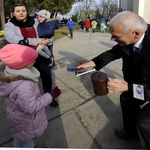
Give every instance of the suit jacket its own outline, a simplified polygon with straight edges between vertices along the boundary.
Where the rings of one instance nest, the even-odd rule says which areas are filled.
[[[121,57],[123,64],[122,63],[122,68],[124,79],[127,83],[128,82],[129,91],[132,91],[133,89],[133,83],[136,84],[140,84],[144,86],[144,90],[145,100],[149,100],[150,102],[150,25],[148,25],[148,27],[145,33],[145,35],[143,41],[143,46],[139,56],[135,59],[134,60],[132,46],[134,45],[122,46],[116,45],[111,49],[107,51],[92,59],[96,65],[95,69],[99,70],[105,66],[109,63],[117,59],[120,59]]]

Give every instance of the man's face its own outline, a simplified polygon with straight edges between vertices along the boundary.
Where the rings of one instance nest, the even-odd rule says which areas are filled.
[[[116,41],[120,46],[125,46],[133,43],[134,42],[134,38],[132,32],[130,33],[124,33],[123,30],[123,26],[122,25],[118,23],[119,24],[116,24],[112,26],[110,26],[111,39],[112,41]]]

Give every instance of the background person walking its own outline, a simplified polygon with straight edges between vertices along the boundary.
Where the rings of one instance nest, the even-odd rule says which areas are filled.
[[[85,29],[86,29],[86,33],[90,32],[89,31],[89,29],[91,26],[90,19],[89,21],[88,17],[84,23]]]
[[[94,18],[91,23],[91,27],[93,31],[94,34],[95,32],[95,30],[98,23],[97,22]]]
[[[81,19],[78,24],[81,26],[82,32],[84,29],[84,23],[83,19]]]
[[[102,33],[104,33],[106,28],[106,23],[104,18],[102,16],[99,22],[100,24],[100,29]]]
[[[70,32],[70,38],[73,39],[73,31],[75,24],[75,22],[71,19],[73,18],[70,18],[67,23],[66,25],[68,28]]]

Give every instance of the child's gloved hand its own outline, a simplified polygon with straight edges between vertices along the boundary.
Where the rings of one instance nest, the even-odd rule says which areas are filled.
[[[49,92],[50,94],[53,98],[54,99],[58,97],[61,93],[60,89],[59,89],[57,85],[53,90]]]

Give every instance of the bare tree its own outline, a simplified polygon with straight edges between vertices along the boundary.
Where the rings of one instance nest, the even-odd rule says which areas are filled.
[[[79,19],[84,18],[83,14],[84,16],[84,5],[83,7],[82,3],[78,3],[78,5],[76,5],[74,9],[74,13],[78,15],[78,20],[81,20]]]
[[[0,5],[1,3],[0,8],[0,16],[1,24],[0,22],[1,26],[2,31],[4,28],[5,20],[4,9],[4,5],[3,0],[0,0]]]
[[[89,12],[90,14],[90,10],[93,5],[93,0],[85,0],[82,2],[85,12],[86,16],[89,17],[90,17],[89,14],[90,16]]]
[[[92,9],[94,3],[93,0],[80,0],[82,1],[78,2],[78,4],[74,9],[74,13],[77,14],[78,14],[78,19],[80,20],[81,18],[85,18],[84,19],[88,17],[90,18],[91,13],[91,9]]]
[[[100,1],[92,0],[75,0],[76,4],[78,4],[74,7],[74,11],[73,13],[77,15],[78,20],[80,20],[82,18],[86,19],[88,16],[90,19],[94,18],[98,20],[99,19],[103,16],[107,22],[108,21],[118,12],[118,1],[116,0],[98,0]]]
[[[102,0],[102,1],[99,5],[98,3],[96,7],[97,9],[95,10],[99,10],[99,14],[104,17],[106,21],[109,21],[118,11],[118,5],[117,0]]]

